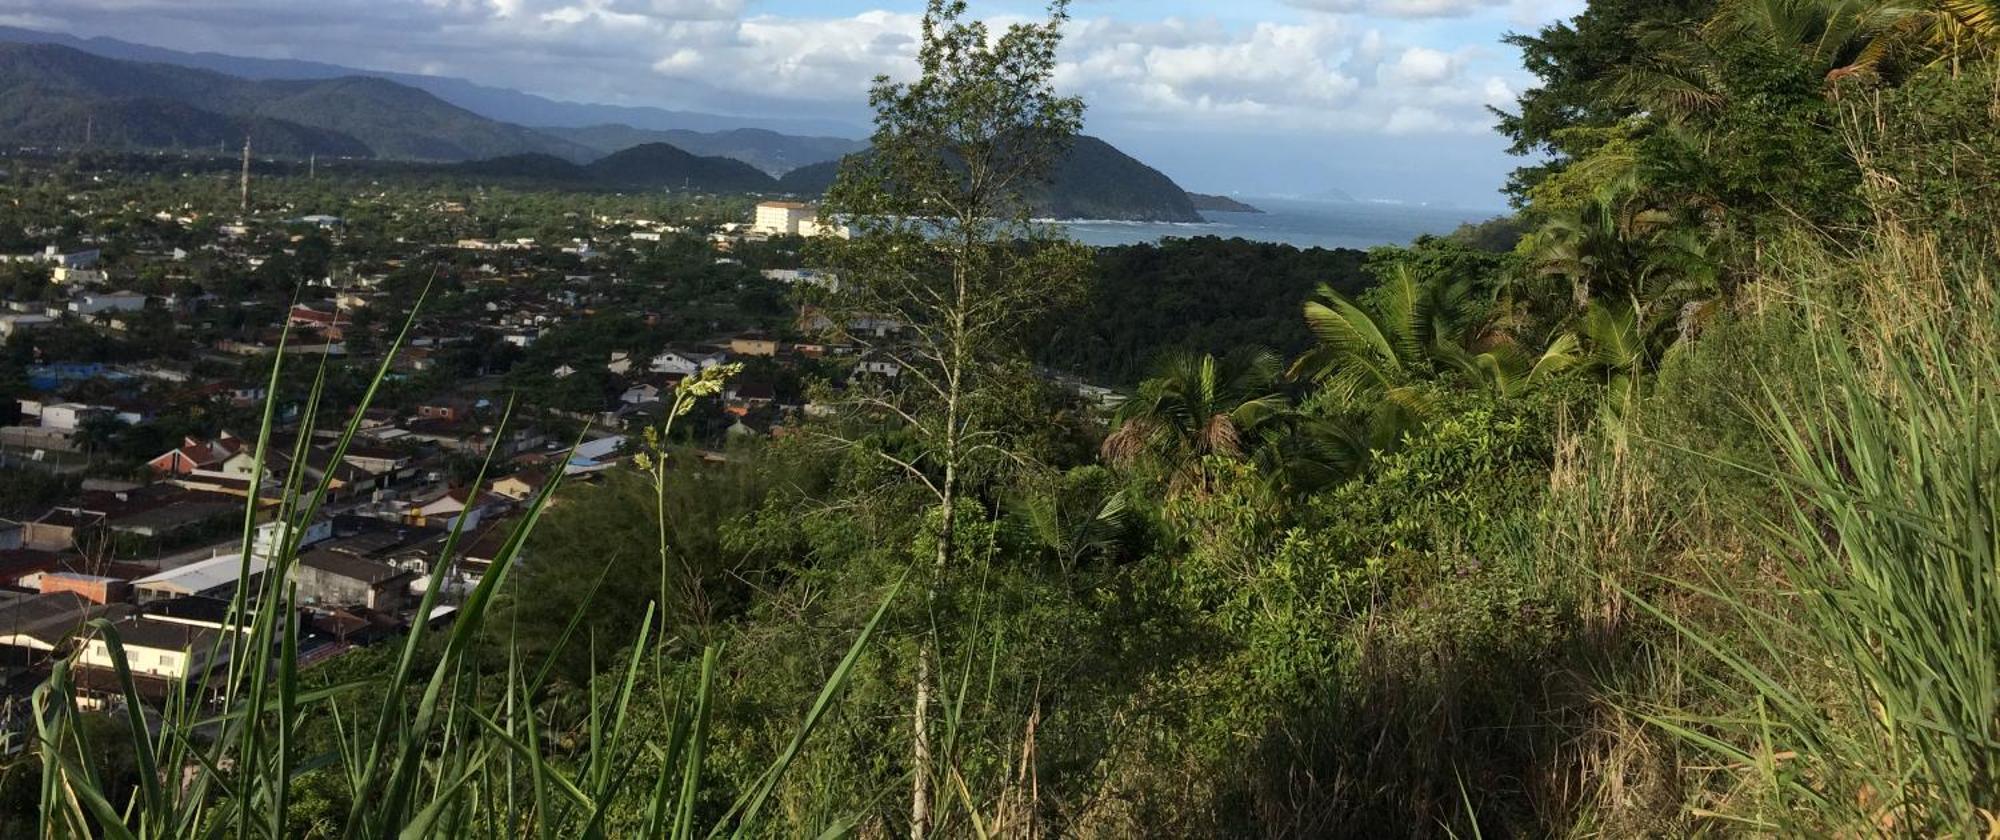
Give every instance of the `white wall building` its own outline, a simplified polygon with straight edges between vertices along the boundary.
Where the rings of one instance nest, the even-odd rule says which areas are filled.
[[[112,292],[110,293],[87,293],[76,296],[68,305],[69,311],[83,317],[87,317],[106,312],[135,312],[144,310],[147,302],[147,296],[131,292]]]
[[[71,402],[46,404],[36,400],[25,399],[18,401],[22,414],[36,418],[42,428],[56,431],[71,432],[78,430],[82,424],[93,417],[104,416],[116,416],[116,412],[108,408]]]
[[[802,235],[801,224],[814,221],[817,212],[810,205],[794,202],[763,202],[756,206],[752,232],[770,235]]]

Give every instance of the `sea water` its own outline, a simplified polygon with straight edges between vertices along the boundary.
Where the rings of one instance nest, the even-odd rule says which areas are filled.
[[[1245,202],[1266,211],[1262,214],[1202,211],[1206,223],[1162,223],[1089,220],[1061,222],[1072,237],[1088,245],[1105,246],[1155,242],[1163,238],[1212,236],[1311,247],[1364,249],[1381,245],[1404,245],[1425,234],[1446,235],[1466,223],[1483,221],[1508,213],[1501,209],[1471,209],[1370,201],[1342,202],[1270,198],[1243,198]]]

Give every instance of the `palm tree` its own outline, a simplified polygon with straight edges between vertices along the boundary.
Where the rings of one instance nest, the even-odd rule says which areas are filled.
[[[1598,297],[1638,300],[1642,305],[1669,298],[1708,295],[1719,282],[1720,269],[1703,239],[1703,230],[1678,223],[1674,215],[1651,204],[1634,176],[1614,181],[1572,213],[1552,219],[1525,241],[1532,271],[1568,281],[1579,309]]]
[[[1121,406],[1101,450],[1108,462],[1125,467],[1150,459],[1160,464],[1174,493],[1185,490],[1201,480],[1203,459],[1216,456],[1237,460],[1246,460],[1266,432],[1285,420],[1292,404],[1278,388],[1280,364],[1276,356],[1262,349],[1239,350],[1219,359],[1212,355],[1173,354],[1160,361],[1155,375],[1141,384],[1137,394]]]
[[[1673,123],[1702,123],[1722,111],[1734,94],[1737,58],[1745,48],[1766,47],[1791,52],[1828,85],[1827,94],[1835,93],[1834,82],[1861,75],[1878,76],[1886,67],[1887,52],[1870,59],[1870,48],[1888,43],[1879,39],[1895,30],[1897,17],[1892,3],[1884,0],[1724,0],[1701,27],[1662,29],[1647,33],[1646,60],[1626,70],[1612,82],[1610,92],[1642,110],[1660,116]]]
[[[1127,531],[1130,511],[1127,494],[1113,473],[1101,466],[1085,466],[1044,477],[1029,487],[1019,503],[1019,512],[1035,542],[1050,552],[1065,569],[1072,569],[1088,556],[1115,548]]]
[[[1316,383],[1331,408],[1364,414],[1368,446],[1377,450],[1393,448],[1405,432],[1421,426],[1436,414],[1440,384],[1456,382],[1501,396],[1515,396],[1561,373],[1576,361],[1576,339],[1562,336],[1538,353],[1524,348],[1500,327],[1492,302],[1478,299],[1468,281],[1443,278],[1421,283],[1406,266],[1398,266],[1364,306],[1323,285],[1304,308],[1305,319],[1319,344],[1292,364],[1291,377]]]
[[[1882,4],[1881,19],[1883,24],[1855,62],[1856,68],[1878,73],[1884,68],[1900,64],[1924,66],[1949,66],[1955,75],[1964,64],[2000,55],[2000,0],[1901,0]]]
[[[1676,322],[1661,318],[1648,318],[1642,308],[1632,301],[1611,301],[1597,300],[1589,305],[1578,325],[1585,351],[1578,357],[1575,367],[1583,374],[1606,385],[1606,407],[1616,416],[1635,397],[1642,382],[1678,346],[1681,330]]]

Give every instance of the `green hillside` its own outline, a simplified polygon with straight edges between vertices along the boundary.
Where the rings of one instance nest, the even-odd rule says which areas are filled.
[[[598,182],[636,188],[688,188],[712,191],[743,192],[768,192],[777,190],[777,181],[751,165],[734,159],[700,156],[664,143],[649,143],[613,154],[584,167],[584,173]]]
[[[1066,219],[1105,219],[1127,221],[1198,222],[1203,220],[1187,193],[1167,176],[1094,137],[1077,136],[1069,152],[1050,175],[1050,186],[1031,195],[1038,215]],[[794,170],[778,180],[778,190],[808,197],[822,194],[831,187],[838,172],[838,162],[827,162]]]
[[[591,155],[581,146],[519,127],[483,118],[414,89],[379,79],[355,77],[313,81],[249,81],[210,72],[166,65],[118,61],[50,44],[0,44],[0,114],[7,118],[0,128],[0,141],[16,145],[80,145],[86,137],[100,148],[179,149],[238,146],[247,130],[263,154],[291,155],[310,154],[448,161],[537,152],[573,159]]]
[[[648,143],[666,143],[698,155],[724,157],[740,160],[776,177],[806,166],[831,161],[866,148],[866,142],[844,138],[799,136],[758,129],[743,129],[715,132],[684,130],[647,130],[621,124],[608,124],[578,128],[541,128],[541,132],[577,143],[599,153],[607,155]]]

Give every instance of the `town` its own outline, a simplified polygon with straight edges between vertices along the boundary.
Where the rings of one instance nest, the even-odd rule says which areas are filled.
[[[115,626],[141,694],[152,703],[221,672],[230,646],[216,644],[257,607],[231,608],[235,592],[254,592],[278,552],[296,551],[286,584],[296,588],[302,666],[400,634],[414,622],[449,623],[455,599],[470,590],[551,478],[586,483],[629,463],[639,431],[660,426],[681,381],[722,364],[741,367],[718,396],[681,421],[676,439],[700,463],[726,462],[734,442],[785,435],[793,419],[813,411],[812,386],[863,377],[892,382],[902,373],[895,361],[821,337],[831,332],[892,336],[901,325],[872,317],[839,331],[794,292],[831,286],[834,279],[800,267],[804,238],[821,232],[814,208],[803,203],[664,194],[632,196],[304,178],[240,179],[211,172],[141,173],[31,157],[9,161],[7,206],[0,208],[1,396],[17,415],[0,418],[0,634],[10,749],[19,749],[29,692],[46,678],[49,663],[74,653],[79,696],[106,705],[122,696],[102,634],[88,630],[95,619]],[[282,519],[288,480],[326,495],[311,522]],[[435,585],[440,604],[418,616],[420,597]],[[368,410],[348,418],[370,386],[380,389]]]

